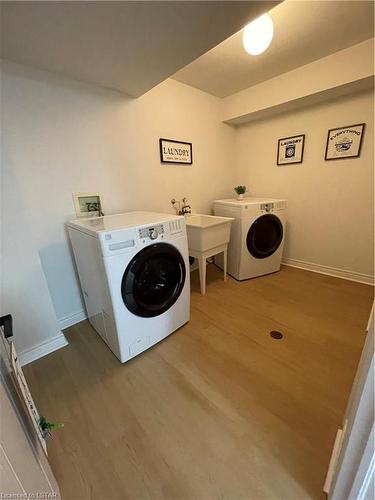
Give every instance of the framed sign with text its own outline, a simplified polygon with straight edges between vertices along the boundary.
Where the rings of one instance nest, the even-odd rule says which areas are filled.
[[[329,160],[351,158],[359,157],[361,149],[362,142],[365,125],[364,123],[360,124],[352,125],[329,130],[328,132],[325,155],[325,160]]]
[[[183,164],[192,165],[192,143],[161,138],[159,139],[160,153],[160,159],[162,163],[179,164]]]
[[[301,135],[283,138],[278,140],[277,165],[284,165],[302,163],[303,161],[305,134],[301,134]]]

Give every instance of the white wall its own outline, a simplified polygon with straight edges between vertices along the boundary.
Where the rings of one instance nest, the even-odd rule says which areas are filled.
[[[58,319],[64,319],[82,310],[82,304],[64,228],[64,222],[73,216],[72,192],[98,190],[103,193],[106,213],[143,209],[172,212],[170,199],[187,196],[194,211],[209,212],[213,198],[230,195],[233,186],[232,149],[235,130],[220,122],[220,99],[214,97],[170,79],[136,100],[127,99],[122,95],[60,78],[52,74],[9,63],[3,65],[2,86],[3,162],[10,168],[27,212]],[[159,163],[159,137],[173,138],[193,142],[193,166],[164,166]]]
[[[237,127],[236,136],[237,166],[237,183],[246,184],[252,195],[284,198],[288,200],[288,223],[285,252],[285,257],[311,263],[345,270],[370,276],[374,274],[373,262],[374,226],[373,184],[374,152],[374,99],[370,91],[291,112]],[[366,129],[360,158],[330,161],[324,161],[327,129],[366,122]],[[304,160],[302,164],[285,166],[276,166],[277,144],[278,138],[306,133]]]
[[[59,335],[60,331],[33,236],[30,221],[30,215],[25,208],[16,180],[13,174],[11,157],[2,164],[1,191],[1,198],[2,202],[1,215],[2,230],[1,239],[1,300],[0,309],[2,314],[13,314],[14,339],[18,353],[24,353],[34,346],[39,345]],[[59,341],[60,347],[65,342]]]

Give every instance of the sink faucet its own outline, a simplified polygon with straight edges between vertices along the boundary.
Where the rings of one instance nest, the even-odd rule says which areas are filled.
[[[183,205],[181,209],[181,215],[191,214],[191,206],[187,204],[187,198],[185,197],[182,199]]]
[[[175,210],[177,215],[182,215],[191,214],[191,206],[187,204],[188,199],[185,196],[182,200],[182,206],[181,208],[181,203],[180,201],[173,198],[171,201],[171,203]]]

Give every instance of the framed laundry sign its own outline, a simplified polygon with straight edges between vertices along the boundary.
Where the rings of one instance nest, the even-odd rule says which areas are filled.
[[[305,138],[305,134],[300,135],[278,139],[277,165],[284,165],[302,163],[303,161],[304,146]]]
[[[359,157],[362,143],[363,135],[365,127],[365,123],[330,129],[328,132],[325,155],[325,160],[329,160],[351,158]]]
[[[160,153],[160,159],[162,163],[181,164],[192,164],[192,143],[161,138],[159,139]]]

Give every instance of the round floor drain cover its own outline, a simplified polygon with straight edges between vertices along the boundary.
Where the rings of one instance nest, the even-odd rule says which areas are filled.
[[[271,331],[270,334],[272,338],[277,339],[281,339],[283,338],[283,334],[281,332],[277,331]]]

